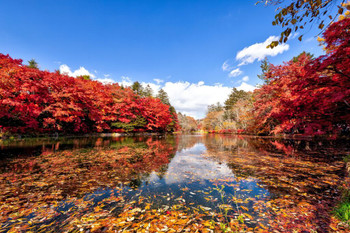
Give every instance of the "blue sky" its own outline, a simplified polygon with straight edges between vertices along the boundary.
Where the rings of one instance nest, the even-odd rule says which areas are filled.
[[[99,0],[93,1],[85,0],[63,1],[17,1],[12,1],[3,1],[0,8],[0,53],[8,54],[15,58],[22,58],[25,62],[33,58],[39,63],[40,68],[52,71],[60,69],[71,75],[86,73],[99,80],[129,84],[134,81],[139,81],[152,86],[156,92],[159,88],[163,88],[168,92],[171,102],[177,110],[197,118],[204,117],[206,106],[218,101],[224,102],[233,87],[239,87],[248,91],[261,81],[256,77],[260,72],[260,60],[266,55],[272,63],[277,64],[290,59],[305,50],[319,56],[322,52],[315,38],[317,31],[311,29],[304,36],[304,41],[300,42],[295,38],[272,51],[265,51],[263,42],[280,34],[281,29],[271,25],[275,12],[275,7],[255,6],[255,0],[187,1],[116,1]]]

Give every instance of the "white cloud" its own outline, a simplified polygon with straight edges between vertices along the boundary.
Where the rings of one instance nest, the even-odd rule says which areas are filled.
[[[308,42],[316,41],[316,38],[314,37],[310,37],[306,39],[305,42],[310,43]]]
[[[225,61],[222,66],[222,70],[225,71],[229,71],[231,69],[229,63],[228,65],[228,61]]]
[[[208,85],[205,85],[203,81],[196,83],[198,84],[193,83],[178,81],[180,82],[166,82],[163,88],[167,93],[169,97],[171,103],[175,108],[176,110],[181,112],[187,115],[194,117],[198,119],[204,117],[209,104],[214,104],[218,102],[222,103],[226,100],[232,89],[231,87],[227,87],[220,85],[216,85],[212,86]]]
[[[141,84],[144,88],[148,85],[150,86],[153,92],[154,97],[156,95],[157,95],[158,92],[161,88],[161,86],[157,84],[151,83],[141,82]]]
[[[73,72],[72,72],[70,67],[68,65],[64,64],[63,64],[59,66],[60,73],[65,74],[72,77],[76,77],[84,75],[88,75],[92,78],[95,78],[95,75],[91,73],[83,67],[81,67]]]
[[[100,82],[104,84],[110,84],[117,83],[112,79],[108,78],[104,78],[100,79],[102,78],[96,78],[98,79],[93,79]]]
[[[241,75],[243,72],[238,68],[237,68],[233,70],[229,73],[229,77],[235,77]]]
[[[259,61],[263,60],[266,56],[275,56],[284,52],[288,50],[290,45],[286,44],[280,44],[272,49],[268,48],[265,48],[273,41],[279,40],[277,39],[279,38],[275,36],[271,36],[263,42],[261,43],[257,43],[245,48],[237,53],[236,58],[236,60],[240,61],[240,62],[239,66],[244,65],[251,63],[252,63],[257,60]]]
[[[253,86],[244,82],[242,82],[240,86],[236,87],[238,91],[239,90],[243,90],[247,92],[252,91],[253,91],[257,88]]]
[[[154,78],[156,79],[152,79],[158,84],[165,82],[163,81],[165,80],[158,79]]]
[[[59,70],[61,74],[65,74],[71,76],[72,76],[73,73],[72,72],[70,68],[71,67],[66,66],[68,65],[62,64],[64,65],[60,65]]]
[[[168,94],[170,102],[175,108],[175,110],[198,119],[204,117],[207,110],[207,105],[219,102],[223,103],[231,92],[233,87],[226,87],[221,84],[210,85],[206,85],[202,80],[197,83],[193,83],[178,81],[180,82],[167,82],[162,85],[148,82],[139,82],[145,88],[148,84],[152,89],[155,96],[161,88]],[[123,76],[122,81],[118,82],[120,85],[127,86],[131,86],[133,82],[131,78]],[[237,88],[244,90],[248,90],[250,85],[246,84]],[[254,88],[253,86],[250,87]]]
[[[65,64],[63,64],[59,66],[60,73],[65,74],[72,77],[76,77],[84,75],[89,75],[91,79],[98,81],[104,84],[109,84],[115,83],[117,82],[110,78],[110,74],[103,74],[104,78],[99,78],[97,77],[93,74],[83,67],[81,67],[73,72],[69,66]],[[98,73],[95,69],[94,72],[94,73]]]
[[[129,77],[125,76],[123,76],[121,77],[122,81],[118,82],[118,84],[126,87],[126,86],[130,86],[134,83],[132,81]]]
[[[295,39],[299,34],[299,32],[295,32],[296,33],[292,33],[290,36],[290,39]]]
[[[155,96],[161,88],[168,94],[170,102],[175,108],[177,111],[197,119],[204,118],[207,110],[207,106],[211,104],[215,104],[219,101],[222,105],[232,91],[232,87],[226,87],[219,83],[212,85],[205,85],[205,81],[200,81],[197,83],[192,83],[180,81],[178,82],[167,82],[163,85],[149,82],[139,82],[145,88],[148,84],[152,89]],[[133,82],[131,78],[126,76],[122,76],[119,85],[127,86],[131,86]],[[236,87],[239,90],[249,91],[253,91],[255,87],[244,82],[242,82],[240,86]],[[248,76],[245,76],[242,81],[247,81],[249,80]],[[108,83],[108,80],[105,81]]]
[[[249,77],[248,76],[244,76],[242,79],[242,81],[246,82],[249,81]]]

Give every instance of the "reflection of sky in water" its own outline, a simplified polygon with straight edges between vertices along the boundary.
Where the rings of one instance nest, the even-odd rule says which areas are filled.
[[[234,177],[234,175],[229,167],[224,163],[219,163],[202,156],[202,154],[206,152],[206,148],[204,144],[200,143],[196,143],[193,147],[185,149],[180,152],[177,152],[176,156],[172,159],[168,166],[168,169],[163,178],[166,184],[171,184],[182,183],[191,181],[200,181],[216,179],[223,178],[229,178]],[[154,171],[150,176],[148,180],[150,182],[159,182],[160,179]]]
[[[255,195],[264,193],[264,195],[268,195],[267,191],[257,185],[257,180],[250,177],[237,181],[234,174],[229,166],[224,162],[215,161],[203,155],[208,151],[203,143],[196,143],[193,147],[181,150],[180,152],[177,152],[175,156],[168,165],[167,171],[161,177],[158,172],[153,172],[145,179],[141,189],[153,190],[151,192],[166,192],[167,189],[179,189],[185,187],[192,189],[205,189],[214,187],[213,183],[219,180],[225,180],[226,183],[237,184],[236,188],[232,187],[226,187],[225,190],[230,193],[233,193],[244,189],[248,189],[252,190],[251,195]]]
[[[241,179],[237,179],[231,168],[223,161],[222,162],[216,161],[206,156],[207,150],[206,146],[202,143],[196,143],[193,147],[179,150],[168,165],[165,173],[161,175],[156,172],[152,172],[148,177],[143,180],[142,185],[137,189],[146,197],[155,197],[150,199],[159,207],[163,205],[170,205],[177,204],[179,199],[183,204],[188,203],[194,203],[194,206],[203,206],[219,211],[218,206],[224,203],[233,205],[232,200],[233,197],[240,199],[254,198],[244,206],[251,207],[255,201],[269,198],[269,192],[257,184],[258,180],[252,177],[248,177]],[[223,184],[224,186],[222,193],[225,199],[221,199],[221,195],[217,188],[221,189]],[[130,193],[130,198],[134,200],[135,194]],[[236,212],[235,208],[231,211]],[[255,215],[253,212],[251,215]]]
[[[205,144],[199,143],[191,148],[183,151],[177,154],[177,155],[171,162],[165,177],[165,181],[167,184],[176,183],[181,183],[186,181],[184,180],[193,180],[197,181],[232,177],[234,176],[230,168],[224,163],[220,164],[216,162],[202,156],[202,154],[206,152]]]
[[[187,148],[183,149],[180,153],[182,152],[183,153],[192,153],[197,154],[204,153],[206,150],[206,148],[204,144],[202,143],[196,143],[195,145],[189,148]]]

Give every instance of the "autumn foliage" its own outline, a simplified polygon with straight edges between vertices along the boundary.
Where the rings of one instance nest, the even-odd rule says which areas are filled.
[[[120,87],[118,84],[104,85],[98,81],[88,80],[81,77],[75,78],[56,72],[43,71],[23,65],[21,59],[14,59],[7,55],[0,54],[0,128],[1,132],[20,133],[51,133],[55,132],[70,133],[115,132],[130,132],[149,131],[164,132],[172,121],[168,105],[162,103],[159,99],[151,97],[141,97],[129,88]]]
[[[184,132],[188,132],[186,133],[198,131],[199,129],[197,121],[192,117],[186,115],[181,113],[178,113],[177,116],[179,124],[181,127],[181,131]]]
[[[338,134],[349,130],[350,120],[350,19],[344,19],[333,24],[327,29],[323,35],[326,46],[326,55],[313,59],[305,53],[293,60],[278,66],[270,65],[270,70],[264,75],[267,83],[255,92],[255,107],[256,121],[253,127],[256,133],[294,133],[310,135],[327,134]]]
[[[274,134],[323,135],[350,135],[350,129],[350,18],[345,18],[330,25],[324,33],[322,42],[325,47],[326,54],[316,58],[305,52],[281,65],[263,64],[263,74],[259,76],[264,80],[264,85],[254,91],[251,99],[236,90],[234,90],[225,103],[231,103],[223,109],[208,113],[204,120],[205,130],[219,132],[228,128],[244,130],[245,133],[264,135]]]

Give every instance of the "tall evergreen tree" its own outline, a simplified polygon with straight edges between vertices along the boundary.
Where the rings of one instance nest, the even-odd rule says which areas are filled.
[[[260,66],[262,73],[259,75],[257,75],[259,79],[263,80],[265,84],[268,82],[266,78],[266,74],[270,69],[270,64],[267,58],[265,57],[263,61],[262,61]]]
[[[216,104],[208,105],[207,110],[207,114],[211,112],[218,112],[224,110],[223,106],[218,102]]]
[[[141,84],[137,81],[133,83],[131,87],[131,88],[134,92],[135,93],[141,96],[144,96],[144,89]]]
[[[249,97],[249,93],[242,90],[238,90],[235,88],[233,88],[231,93],[228,98],[225,102],[225,109],[228,110],[232,108],[237,102],[238,100],[243,99],[247,99]]]
[[[160,89],[158,92],[157,96],[155,97],[158,98],[162,101],[161,102],[167,105],[171,106],[168,95],[163,89]]]
[[[162,103],[167,105],[169,106],[169,110],[171,115],[172,121],[167,127],[167,131],[169,132],[173,132],[177,130],[178,130],[179,126],[177,114],[175,109],[170,103],[170,101],[167,93],[162,89],[160,89],[157,94],[156,98],[160,99]]]
[[[143,93],[145,97],[152,97],[153,95],[153,91],[149,84],[144,88],[144,93]]]
[[[38,64],[35,60],[36,59],[32,59],[28,61],[28,66],[26,67],[37,69],[39,69]]]

